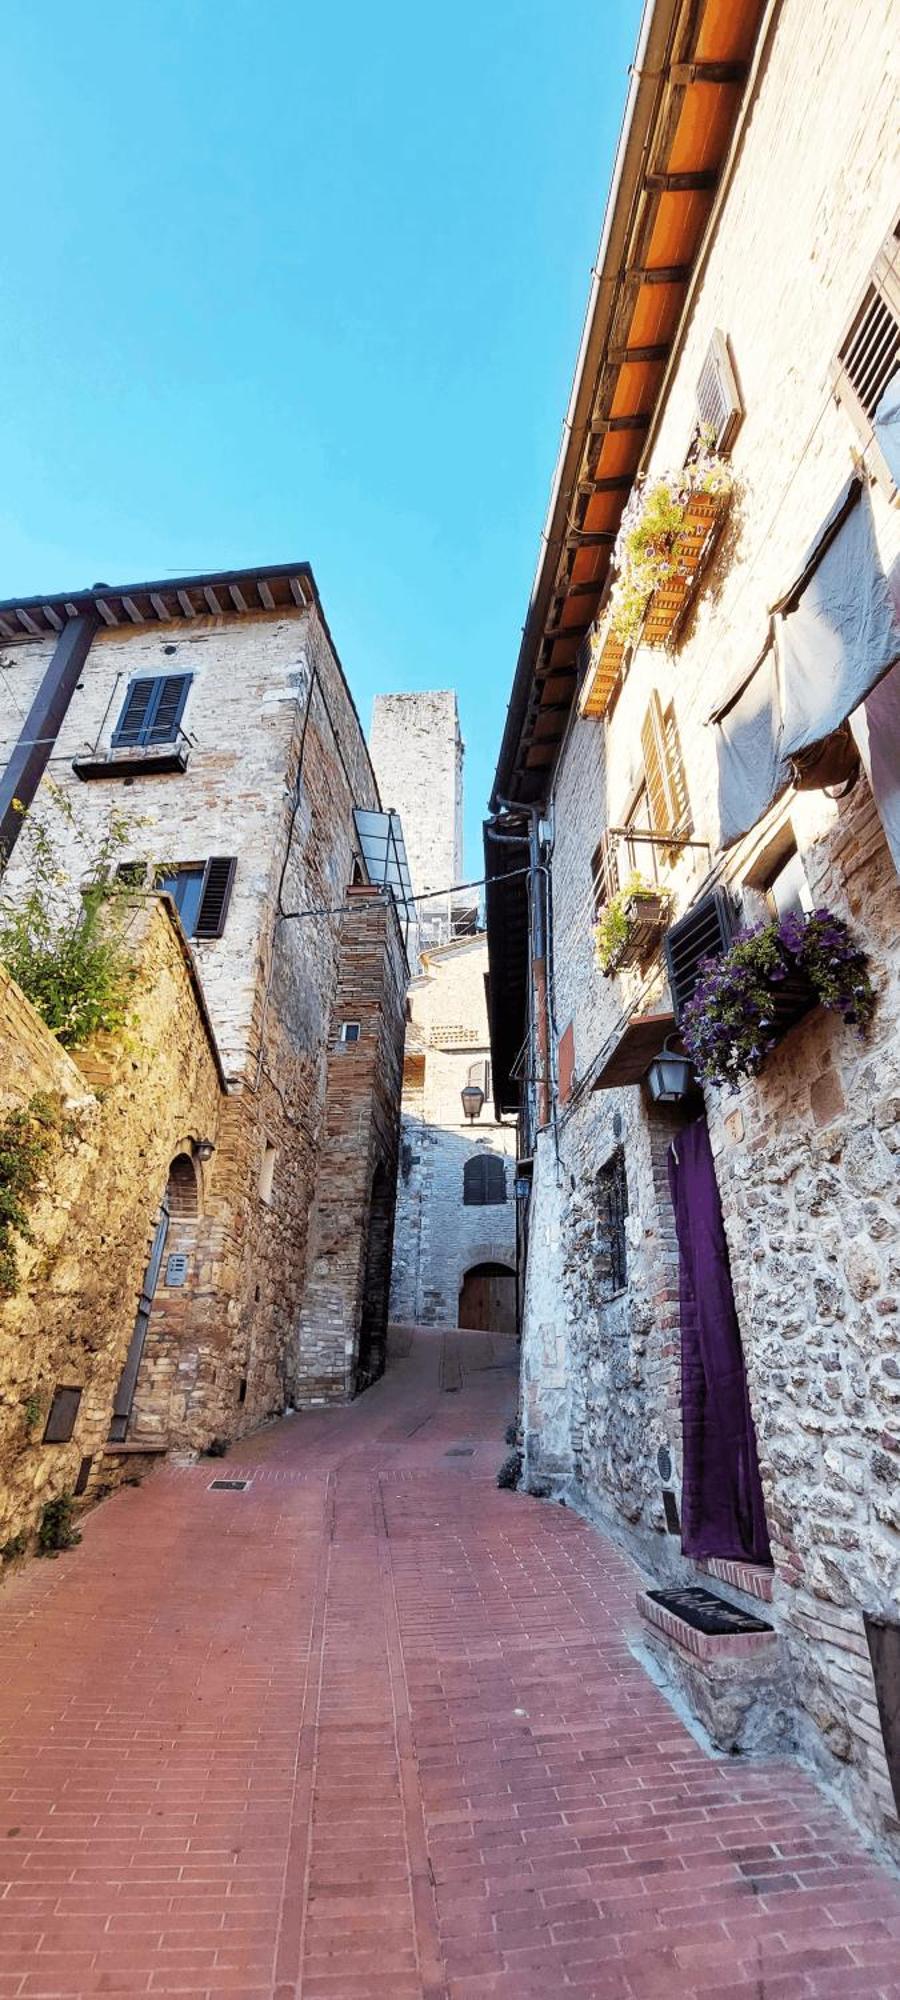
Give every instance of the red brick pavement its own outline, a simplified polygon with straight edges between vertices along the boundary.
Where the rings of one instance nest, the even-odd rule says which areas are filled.
[[[0,1593],[0,1862],[0,1995],[177,1994],[226,2000],[519,2000],[551,1994],[581,2000],[806,2000],[806,1996],[900,1996],[900,1889],[865,1854],[811,1782],[790,1765],[713,1761],[698,1747],[628,1651],[635,1575],[604,1539],[565,1509],[497,1490],[493,1481],[515,1392],[509,1342],[422,1334],[381,1384],[349,1409],[289,1419],[238,1448],[226,1462],[165,1470],[95,1510],[80,1549],[54,1563],[32,1563]],[[243,1493],[210,1491],[210,1480],[244,1471],[252,1481]]]

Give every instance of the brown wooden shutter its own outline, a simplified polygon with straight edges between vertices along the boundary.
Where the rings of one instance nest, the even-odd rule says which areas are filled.
[[[671,833],[677,824],[677,812],[673,794],[668,765],[665,724],[658,694],[654,689],[641,728],[641,742],[646,779],[651,830],[659,834]]]
[[[193,935],[199,939],[215,939],[223,934],[237,863],[235,857],[211,857],[206,863],[199,909]]]
[[[674,705],[670,703],[664,713],[663,718],[667,766],[672,800],[675,812],[675,823],[678,830],[686,835],[690,833],[691,823],[690,805]]]
[[[571,1095],[575,1070],[574,1026],[571,1021],[558,1041],[558,1090],[560,1103],[565,1104]]]

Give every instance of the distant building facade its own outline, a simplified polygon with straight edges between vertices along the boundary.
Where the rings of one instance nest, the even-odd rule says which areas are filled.
[[[462,809],[464,748],[461,736],[456,696],[452,689],[378,695],[374,700],[370,738],[370,752],[384,806],[398,812],[403,828],[418,925],[418,942],[422,949],[447,941],[450,936],[474,927],[476,898],[452,898],[448,891],[463,879]]]
[[[195,1110],[185,1055],[175,1088],[153,1033],[168,1037],[166,954],[154,946],[160,1001],[134,1062],[135,1087],[153,1106],[152,1160],[122,1242],[124,1296],[94,1316],[93,1339],[104,1366],[87,1349],[36,1354],[24,1394],[42,1419],[58,1381],[83,1388],[82,1407],[64,1450],[85,1459],[116,1447],[190,1450],[243,1432],[284,1407],[344,1399],[372,1379],[383,1364],[398,1144],[406,962],[393,898],[371,881],[356,816],[381,811],[369,754],[307,565],[30,599],[0,605],[0,701],[6,770],[0,782],[0,816],[9,859],[1,890],[13,903],[28,891],[27,827],[18,805],[55,835],[74,878],[114,813],[128,820],[115,863],[136,905],[166,910],[198,1011]],[[96,1215],[60,1241],[75,1324],[104,1258]],[[25,1056],[1,1079],[5,1105],[26,1103],[32,1071]],[[32,1016],[9,994],[8,1047],[18,1046]],[[74,1051],[74,1075],[91,1076],[90,1052]],[[44,1479],[53,1447],[35,1445]]]

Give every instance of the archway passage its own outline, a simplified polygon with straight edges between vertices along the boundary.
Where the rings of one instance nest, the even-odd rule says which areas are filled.
[[[484,1262],[473,1266],[465,1273],[459,1296],[458,1325],[463,1328],[516,1334],[516,1288],[514,1271],[507,1265],[496,1262]]]

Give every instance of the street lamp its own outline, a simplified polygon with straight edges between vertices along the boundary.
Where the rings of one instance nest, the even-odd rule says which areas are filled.
[[[485,1101],[484,1091],[477,1085],[469,1083],[462,1089],[461,1096],[464,1113],[467,1119],[472,1122],[479,1117]]]
[[[672,1038],[668,1036],[660,1053],[651,1063],[646,1074],[646,1079],[651,1099],[656,1103],[677,1103],[691,1095],[697,1087],[691,1060],[686,1055],[673,1052],[668,1045]]]

